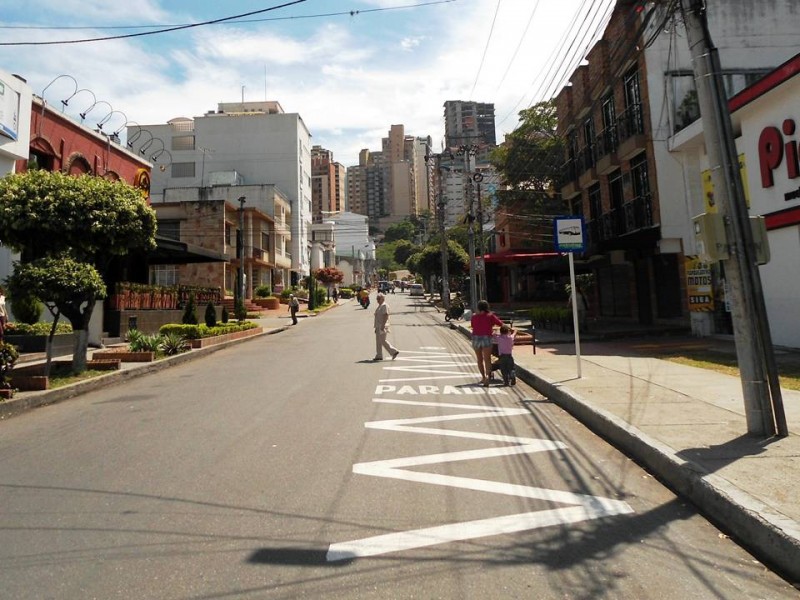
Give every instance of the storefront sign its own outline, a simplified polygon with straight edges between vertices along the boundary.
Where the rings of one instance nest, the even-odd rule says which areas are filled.
[[[689,310],[693,312],[709,312],[714,310],[714,299],[712,273],[710,264],[704,262],[697,258],[687,257],[685,260],[685,268],[687,284],[687,290]]]
[[[772,188],[775,184],[774,173],[783,163],[786,175],[789,180],[800,178],[800,162],[798,158],[798,145],[796,140],[790,138],[795,135],[796,125],[793,119],[789,118],[784,120],[780,130],[776,127],[772,126],[765,127],[760,134],[758,145],[758,151],[762,188]],[[796,198],[790,191],[785,198],[788,201]]]
[[[16,141],[18,139],[20,94],[14,90],[6,83],[0,80],[0,134]]]

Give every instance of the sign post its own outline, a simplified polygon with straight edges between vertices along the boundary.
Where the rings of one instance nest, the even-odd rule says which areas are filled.
[[[569,261],[571,300],[577,365],[577,377],[581,379],[581,359],[578,304],[577,288],[575,279],[574,252],[585,252],[584,233],[584,222],[581,216],[570,216],[568,217],[556,217],[554,221],[554,238],[556,251],[568,253]]]

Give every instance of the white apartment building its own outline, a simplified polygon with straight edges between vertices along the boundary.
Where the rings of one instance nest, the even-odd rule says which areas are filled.
[[[32,104],[32,90],[25,81],[12,74],[0,70],[0,177],[14,172],[16,160],[28,160],[30,147],[31,110]],[[18,258],[17,254],[4,247],[0,247],[0,281],[12,274],[12,261]]]
[[[309,274],[311,245],[310,228],[312,220],[311,134],[298,113],[285,113],[278,102],[267,102],[219,103],[217,109],[195,118],[178,117],[162,124],[127,127],[128,142],[132,148],[154,161],[151,186],[151,197],[154,204],[163,201],[165,188],[207,188],[216,185],[275,185],[291,203],[292,276],[294,280]],[[226,173],[223,178],[212,179],[212,174]]]

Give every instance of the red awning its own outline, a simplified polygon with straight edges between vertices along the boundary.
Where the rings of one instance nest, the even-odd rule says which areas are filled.
[[[512,252],[507,252],[503,253],[488,254],[484,255],[484,262],[500,263],[525,262],[530,263],[561,256],[561,254],[554,252],[534,253]]]

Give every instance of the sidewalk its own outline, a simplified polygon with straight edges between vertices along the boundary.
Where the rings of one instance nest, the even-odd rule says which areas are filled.
[[[581,340],[581,379],[577,378],[577,362],[572,334],[551,334],[537,331],[536,354],[530,346],[516,346],[514,353],[518,377],[577,418],[589,428],[631,456],[679,494],[692,501],[707,518],[797,585],[800,579],[800,392],[782,390],[790,436],[763,441],[747,436],[741,379],[652,357],[655,348],[663,344],[698,344],[698,338],[678,337],[625,338],[607,341]],[[732,340],[714,342],[730,346],[724,350],[734,352]],[[458,330],[469,336],[467,325],[459,321]]]

